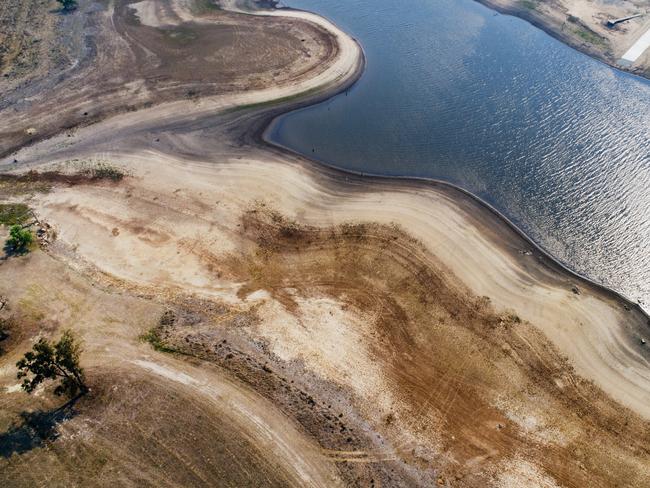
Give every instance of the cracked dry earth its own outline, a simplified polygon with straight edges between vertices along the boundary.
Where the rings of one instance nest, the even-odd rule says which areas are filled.
[[[171,1],[106,3],[95,18],[116,30],[97,30],[139,60],[137,76],[151,85],[146,95],[184,91],[194,78],[183,79],[182,60],[195,54],[193,39],[200,39],[205,53],[215,46],[229,45],[226,58],[204,60],[207,84],[212,66],[225,77],[224,66],[243,71],[188,98],[162,95],[151,106],[102,114],[96,122],[23,147],[0,162],[2,168],[36,173],[0,179],[2,201],[23,202],[54,229],[45,247],[0,262],[0,293],[7,302],[0,315],[9,332],[0,356],[0,483],[4,486],[273,486],[643,487],[650,485],[650,446],[648,353],[637,340],[647,329],[647,316],[612,295],[563,271],[490,211],[463,193],[443,185],[363,178],[328,170],[260,143],[251,134],[265,122],[264,106],[233,111],[232,104],[262,102],[269,92],[256,95],[255,69],[284,97],[292,91],[323,90],[354,78],[360,55],[341,32],[310,17],[250,16],[205,7],[211,3]],[[19,390],[13,365],[38,336],[57,338],[63,328],[73,328],[83,340],[90,393],[64,412],[47,387],[30,396]],[[84,178],[79,170],[99,163],[124,172],[122,180]],[[95,100],[93,81],[85,92],[66,91],[61,113],[73,112],[85,97]],[[282,29],[286,43],[234,41],[242,32],[273,36],[273,29]],[[15,116],[31,127],[48,108],[35,103]],[[254,64],[238,63],[252,49],[260,51]],[[26,141],[1,131],[14,149]],[[158,63],[145,59],[143,46],[159,57]],[[277,78],[270,76],[279,65],[287,66]],[[81,13],[98,4],[82,3]],[[303,44],[314,46],[308,59]]]

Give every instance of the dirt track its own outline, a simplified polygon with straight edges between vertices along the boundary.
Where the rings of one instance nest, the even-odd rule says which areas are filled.
[[[26,182],[4,198],[25,201],[57,231],[47,250],[0,263],[0,291],[12,306],[1,313],[20,328],[0,360],[0,479],[10,486],[57,485],[211,486],[217,480],[225,486],[646,486],[650,484],[649,353],[639,340],[647,331],[647,317],[605,292],[563,272],[488,210],[461,192],[443,185],[367,179],[318,168],[307,161],[247,141],[260,119],[255,109],[233,109],[303,92],[325,91],[355,79],[362,57],[353,40],[318,18],[261,18],[188,8],[180,0],[139,5],[140,25],[129,10],[115,10],[115,30],[99,30],[141,61],[136,75],[154,103],[24,148],[0,162],[3,168],[46,168],[71,173],[81,162],[105,161],[127,172],[124,181],[78,181],[73,177]],[[17,389],[12,365],[38,334],[56,337],[63,326],[72,327],[85,339],[84,361],[93,391],[75,406],[76,414],[58,425],[41,448],[24,442],[20,411],[57,405],[46,390],[31,398]],[[207,56],[210,44],[231,41],[228,57],[197,61],[196,75],[204,92],[179,97],[193,79],[177,65],[196,52],[198,39]],[[216,86],[241,83],[222,92],[208,84],[243,54],[259,53],[258,66],[266,81],[258,90],[251,65]],[[64,92],[62,113],[98,97],[91,83],[84,93]],[[235,41],[240,34],[281,37],[276,49]],[[30,125],[50,108],[45,103],[15,115]],[[310,35],[314,58],[305,58],[302,36]],[[276,80],[271,73],[287,62],[289,67]],[[136,103],[122,91],[121,105]],[[173,49],[164,38],[175,34]]]

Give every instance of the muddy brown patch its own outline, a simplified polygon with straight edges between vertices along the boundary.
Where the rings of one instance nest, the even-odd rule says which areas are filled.
[[[222,273],[244,284],[239,292],[242,297],[263,289],[291,313],[300,314],[297,297],[331,297],[370,320],[375,333],[366,340],[389,380],[395,397],[400,399],[401,411],[391,417],[391,423],[378,418],[375,425],[383,425],[383,435],[400,437],[398,431],[408,430],[423,439],[442,440],[442,453],[428,448],[426,442],[418,446],[396,446],[400,458],[419,469],[441,469],[447,477],[463,479],[470,486],[487,481],[486,474],[518,456],[528,459],[550,476],[571,486],[626,480],[637,487],[649,474],[633,475],[629,471],[639,457],[647,457],[648,424],[612,401],[591,383],[581,379],[535,327],[522,321],[514,311],[495,311],[486,297],[474,297],[418,243],[398,227],[366,223],[352,223],[330,228],[316,228],[299,224],[259,204],[241,216],[242,254],[218,257],[206,250],[197,251],[206,262],[219,262]],[[605,461],[593,441],[594,435],[619,453]],[[530,409],[530,420],[518,419],[513,410],[518,401]],[[589,467],[585,470],[569,470],[570,459]],[[558,387],[557,378],[569,379],[562,388]],[[236,364],[236,353],[231,351],[228,360]],[[574,452],[584,453],[578,462]],[[324,433],[312,432],[317,438]]]

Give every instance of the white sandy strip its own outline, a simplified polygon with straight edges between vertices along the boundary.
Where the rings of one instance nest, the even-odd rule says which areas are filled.
[[[183,371],[150,361],[137,359],[130,362],[156,375],[194,389],[196,393],[208,398],[222,411],[226,422],[228,417],[239,425],[245,433],[251,436],[251,442],[268,455],[276,458],[285,469],[293,469],[296,482],[295,486],[321,487],[325,488],[341,486],[341,482],[336,475],[331,463],[325,462],[319,448],[309,443],[301,432],[284,416],[274,407],[256,394],[233,384],[222,378],[205,371],[192,371],[192,376]],[[189,368],[186,364],[179,367]]]
[[[129,7],[135,10],[139,20],[141,24],[148,26],[155,27],[159,27],[163,24],[159,18],[156,12],[156,4],[151,0],[143,0],[143,1],[129,5],[131,6]]]
[[[636,61],[643,53],[646,49],[650,47],[650,29],[644,33],[621,58],[632,63]]]
[[[169,15],[164,9],[162,4],[153,0],[143,0],[129,5],[129,7],[135,10],[139,20],[142,25],[153,27],[159,27],[173,25],[178,25],[181,19],[175,16],[173,17]]]

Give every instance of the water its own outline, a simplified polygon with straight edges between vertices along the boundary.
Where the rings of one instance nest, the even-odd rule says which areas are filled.
[[[470,0],[354,0],[290,0],[289,5],[325,15],[360,41],[367,55],[367,69],[360,81],[344,96],[281,117],[270,138],[303,154],[343,168],[389,175],[433,177],[457,184],[495,206],[549,252],[573,269],[620,292],[650,308],[650,82],[620,72],[575,51],[518,18],[500,15]]]

